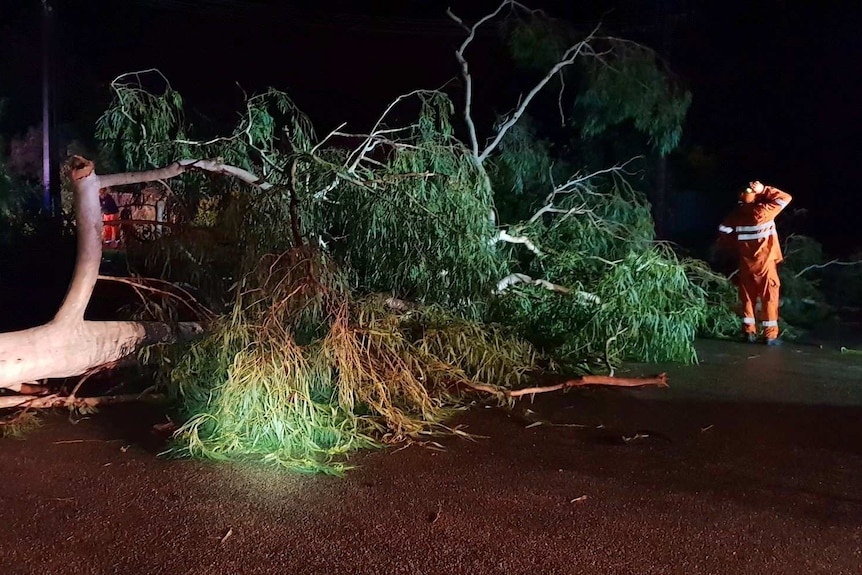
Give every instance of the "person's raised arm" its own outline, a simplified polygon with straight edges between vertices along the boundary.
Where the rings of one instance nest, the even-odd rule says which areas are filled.
[[[754,211],[754,216],[757,224],[761,224],[772,220],[793,200],[791,195],[777,188],[769,186],[763,186],[761,183],[762,189],[759,194]]]

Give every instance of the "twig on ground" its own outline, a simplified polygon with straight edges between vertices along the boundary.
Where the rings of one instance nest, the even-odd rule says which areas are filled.
[[[465,380],[458,382],[476,391],[482,391],[510,398],[515,398],[527,395],[557,391],[571,387],[578,387],[592,385],[619,387],[640,387],[647,386],[668,387],[666,372],[656,376],[632,378],[625,378],[597,375],[586,375],[554,385],[532,387],[515,390],[507,390],[488,385]]]
[[[229,529],[224,536],[220,539],[220,544],[224,544],[227,540],[233,533],[233,532],[232,528],[229,528]]]
[[[12,395],[0,397],[0,409],[5,409],[19,407],[25,407],[31,409],[47,409],[61,407],[95,407],[114,404],[135,402],[154,403],[161,403],[167,401],[167,396],[160,394],[126,394],[122,395],[77,398],[79,397],[53,395],[45,396],[19,395]]]

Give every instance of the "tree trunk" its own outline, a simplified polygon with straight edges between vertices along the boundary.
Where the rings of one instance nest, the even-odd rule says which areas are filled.
[[[76,264],[68,292],[55,317],[47,324],[21,331],[0,334],[0,387],[19,391],[22,384],[44,379],[76,376],[134,353],[141,346],[163,342],[173,342],[191,338],[204,332],[201,324],[190,322],[175,327],[162,323],[110,321],[106,322],[84,321],[84,314],[98,278],[102,252],[102,221],[98,190],[111,186],[145,182],[174,177],[195,168],[234,176],[267,190],[271,185],[241,169],[206,160],[184,160],[163,168],[147,172],[117,174],[102,176],[96,175],[92,161],[74,155],[63,168],[74,184],[77,237],[77,251]]]

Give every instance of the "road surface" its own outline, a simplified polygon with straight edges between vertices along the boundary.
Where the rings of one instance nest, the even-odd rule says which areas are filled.
[[[443,439],[444,451],[416,445],[357,454],[346,478],[286,474],[258,468],[155,457],[159,442],[148,431],[160,414],[117,406],[73,425],[62,413],[47,417],[43,426],[22,440],[0,439],[0,555],[4,574],[352,574],[640,574],[862,574],[862,357],[827,348],[788,345],[780,348],[708,341],[699,342],[700,366],[629,366],[626,376],[668,371],[670,389],[579,389],[537,397],[534,403],[522,402],[515,413],[477,406],[457,418],[482,440]]]

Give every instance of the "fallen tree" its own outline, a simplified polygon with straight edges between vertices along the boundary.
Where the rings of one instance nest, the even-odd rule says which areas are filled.
[[[507,0],[492,14],[469,27],[450,12],[450,17],[469,33],[457,54],[466,91],[463,118],[470,129],[466,143],[455,137],[452,100],[440,91],[417,90],[395,100],[366,135],[334,132],[318,141],[310,122],[283,93],[271,89],[246,101],[246,113],[230,136],[197,142],[183,120],[182,100],[166,80],[164,93],[147,93],[137,73],[114,81],[115,101],[99,122],[97,135],[131,171],[170,165],[144,174],[97,176],[86,160],[78,159],[72,173],[78,196],[87,197],[90,220],[78,222],[89,238],[89,263],[98,262],[100,220],[94,199],[100,187],[169,178],[193,167],[234,175],[266,192],[239,193],[223,179],[192,176],[178,180],[171,193],[191,209],[185,224],[223,233],[234,252],[217,263],[212,244],[177,232],[142,247],[157,259],[142,258],[140,273],[222,295],[211,307],[220,312],[201,339],[188,346],[160,346],[162,370],[157,381],[178,395],[185,422],[176,430],[174,452],[186,455],[279,463],[293,468],[334,472],[344,468],[345,454],[356,448],[424,437],[434,433],[459,433],[445,425],[452,411],[482,393],[501,401],[584,385],[665,386],[665,377],[628,380],[590,374],[552,386],[529,387],[535,374],[559,371],[558,342],[512,314],[496,322],[488,311],[497,299],[519,305],[516,311],[555,336],[564,331],[569,359],[623,359],[630,332],[646,345],[667,348],[672,334],[677,358],[689,350],[698,316],[680,318],[679,310],[703,308],[702,298],[691,290],[683,268],[654,250],[650,213],[624,181],[627,165],[575,175],[529,135],[527,109],[556,78],[575,71],[580,55],[606,66],[605,59],[631,45],[590,33],[570,40],[511,111],[490,129],[488,144],[471,116],[473,93],[465,52],[479,27],[508,7],[523,13],[516,26],[531,26],[539,15]],[[153,340],[133,330],[121,340],[68,341],[72,328],[102,329],[82,317],[97,276],[97,264],[79,290],[74,281],[68,299],[84,303],[48,324],[37,339],[56,339],[52,374],[83,373]],[[403,127],[393,110],[401,101],[418,99],[419,118]],[[518,143],[544,151],[541,171],[524,165]],[[75,391],[65,398],[25,399],[26,407],[75,406]],[[527,211],[500,218],[499,200],[509,195]],[[16,338],[20,357],[38,357],[38,344]],[[362,141],[353,151],[325,144],[331,137]],[[683,297],[663,297],[669,306],[653,305],[667,286],[683,288]],[[171,161],[185,157],[217,157],[239,169],[213,162]],[[32,367],[22,382],[50,376]],[[521,181],[526,195],[507,182],[507,174]],[[571,361],[581,373],[597,364]],[[175,329],[156,341],[181,340]],[[655,55],[643,50],[639,58],[651,66]],[[114,322],[124,324],[172,327],[161,323]],[[631,294],[632,305],[620,305],[621,295]],[[189,257],[189,269],[179,269],[180,257]],[[383,294],[383,306],[368,294]],[[84,358],[72,367],[69,355]],[[647,288],[652,299],[638,297]]]
[[[0,334],[0,387],[16,391],[27,390],[29,385],[45,379],[77,376],[130,355],[142,346],[187,340],[203,334],[204,324],[200,322],[182,322],[175,325],[159,322],[113,321],[86,321],[84,315],[99,276],[102,245],[102,220],[98,193],[101,188],[169,179],[191,170],[200,170],[232,176],[265,190],[272,186],[247,171],[215,161],[205,160],[181,160],[163,168],[148,171],[103,175],[97,174],[91,161],[78,155],[67,160],[64,170],[74,187],[74,203],[77,233],[76,265],[67,295],[53,319],[46,324],[25,330]]]

